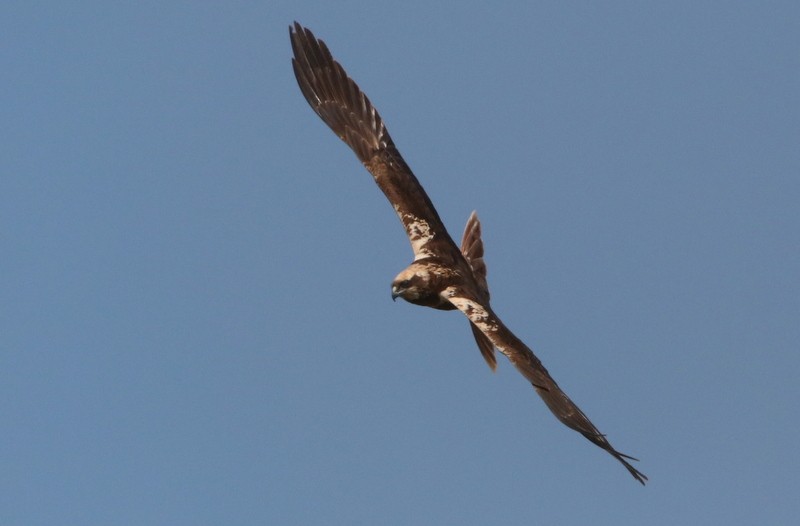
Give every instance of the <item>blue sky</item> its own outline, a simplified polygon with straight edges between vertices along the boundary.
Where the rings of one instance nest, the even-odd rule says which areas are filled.
[[[130,4],[6,2],[0,10],[0,230],[3,255],[0,259],[0,522],[5,525],[393,524],[786,524],[797,517],[800,289],[800,10],[794,2],[573,2],[466,3],[449,7],[410,2],[139,2]],[[643,489],[612,458],[558,423],[505,359],[493,375],[482,360],[462,316],[390,301],[390,281],[411,259],[411,249],[391,208],[353,155],[308,108],[292,76],[287,27],[295,19],[315,30],[378,107],[395,141],[455,237],[474,208],[482,218],[493,306],[618,449],[637,457],[652,482]]]

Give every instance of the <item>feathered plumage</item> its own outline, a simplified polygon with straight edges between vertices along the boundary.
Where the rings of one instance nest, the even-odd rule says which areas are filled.
[[[648,478],[627,461],[635,459],[616,450],[569,397],[561,389],[532,351],[502,323],[490,306],[480,222],[473,211],[466,225],[460,249],[451,238],[426,193],[396,148],[380,116],[366,96],[333,58],[324,42],[316,38],[311,31],[295,22],[290,34],[294,57],[292,61],[294,72],[303,95],[313,109],[341,140],[347,143],[370,173],[395,210],[409,238],[415,257],[411,265],[400,273],[392,283],[392,298],[400,297],[414,304],[445,310],[457,309],[466,315],[482,355],[493,371],[496,366],[495,348],[501,352],[533,386],[553,414],[566,426],[578,432],[621,462],[636,480],[643,484]]]

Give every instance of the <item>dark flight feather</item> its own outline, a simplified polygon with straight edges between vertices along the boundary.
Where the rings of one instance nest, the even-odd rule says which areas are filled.
[[[341,140],[347,143],[372,175],[379,187],[394,206],[418,257],[438,251],[452,252],[456,247],[428,196],[396,148],[384,125],[380,116],[366,96],[333,58],[324,42],[316,38],[311,31],[295,23],[290,33],[294,56],[292,63],[297,81],[304,96],[312,108]]]
[[[394,280],[393,297],[400,296],[412,303],[444,310],[458,308],[468,317],[474,337],[484,358],[492,369],[496,368],[495,348],[503,354],[533,386],[553,414],[566,426],[578,432],[621,462],[636,480],[643,484],[648,479],[627,461],[635,459],[616,450],[578,407],[561,389],[532,351],[503,324],[490,308],[480,224],[474,211],[467,222],[460,250],[447,232],[428,196],[397,150],[380,116],[366,96],[333,58],[324,42],[316,38],[311,31],[295,22],[289,31],[294,55],[292,62],[298,85],[311,107],[339,138],[348,144],[373,177],[394,208],[406,231],[415,255],[415,261]]]

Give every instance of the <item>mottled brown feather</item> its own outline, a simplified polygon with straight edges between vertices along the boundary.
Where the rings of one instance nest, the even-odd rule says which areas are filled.
[[[292,62],[296,78],[301,91],[311,107],[334,132],[341,139],[348,145],[373,176],[379,187],[394,207],[405,229],[417,257],[433,254],[448,258],[453,262],[460,257],[458,249],[446,229],[428,196],[396,148],[380,116],[367,97],[332,56],[324,42],[316,38],[311,31],[296,23],[289,29],[294,55]],[[430,238],[418,228],[420,219],[429,226]]]
[[[440,309],[458,308],[467,316],[479,348],[490,367],[495,368],[494,347],[501,351],[533,386],[555,416],[566,426],[576,431],[620,461],[637,481],[644,484],[647,478],[627,461],[635,459],[616,450],[569,397],[563,392],[533,352],[506,327],[490,308],[479,220],[474,213],[468,221],[460,251],[447,232],[428,196],[397,150],[386,129],[380,116],[366,96],[333,58],[324,42],[315,38],[312,32],[296,23],[289,29],[294,56],[292,62],[296,78],[302,93],[312,108],[340,139],[347,143],[366,167],[397,212],[412,245],[416,259],[406,272],[431,272],[431,287],[408,301]]]
[[[453,304],[467,316],[473,324],[481,330],[498,350],[507,357],[516,368],[532,385],[554,415],[566,426],[580,433],[597,446],[605,450],[622,463],[635,479],[644,485],[647,477],[631,465],[627,460],[638,460],[630,456],[617,451],[581,410],[561,389],[529,347],[509,330],[487,304],[483,302],[469,290],[454,286],[444,293]]]

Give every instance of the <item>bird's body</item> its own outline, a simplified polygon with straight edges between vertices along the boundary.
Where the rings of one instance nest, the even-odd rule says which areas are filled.
[[[636,480],[643,484],[648,478],[627,462],[634,459],[616,450],[569,397],[560,389],[541,362],[525,344],[508,329],[491,309],[480,224],[474,211],[468,220],[460,248],[453,241],[424,190],[394,145],[378,113],[365,95],[332,57],[324,42],[315,38],[311,31],[295,23],[290,33],[294,56],[292,63],[300,89],[311,107],[334,132],[350,147],[365,166],[394,208],[408,236],[415,258],[392,282],[392,298],[400,297],[413,304],[441,310],[460,310],[469,320],[473,334],[483,357],[494,371],[496,364],[495,349],[501,352],[533,386],[548,407],[560,421],[612,455],[621,462]]]

